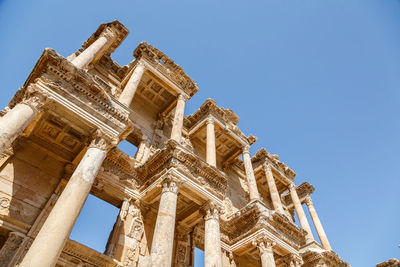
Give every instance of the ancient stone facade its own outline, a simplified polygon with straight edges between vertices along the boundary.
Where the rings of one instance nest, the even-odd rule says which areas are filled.
[[[122,67],[112,60],[110,56],[128,34],[128,30],[118,20],[100,26],[76,53],[64,58],[51,49],[45,49],[25,83],[17,92],[9,104],[0,114],[0,266],[194,266],[194,247],[205,250],[205,267],[258,266],[348,266],[332,249],[310,197],[315,188],[306,182],[296,187],[294,182],[295,172],[273,155],[262,149],[252,156],[249,148],[257,139],[253,135],[247,136],[236,126],[240,118],[231,110],[219,107],[214,100],[209,99],[192,115],[184,116],[185,103],[199,90],[196,84],[173,60],[144,41],[134,50],[132,63]],[[121,209],[103,254],[68,238],[88,194],[92,194]],[[138,148],[136,155],[128,155],[115,146],[124,139]],[[320,245],[310,230],[314,224],[321,243]],[[308,207],[313,224],[307,220],[303,204]],[[294,212],[297,213],[301,227],[294,224]]]

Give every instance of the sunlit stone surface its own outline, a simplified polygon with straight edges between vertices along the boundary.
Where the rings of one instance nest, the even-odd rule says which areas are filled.
[[[277,155],[270,154],[264,147],[251,156],[250,147],[258,138],[243,133],[237,125],[239,118],[232,110],[220,107],[211,99],[207,99],[197,111],[188,116],[184,115],[186,102],[198,91],[197,85],[172,59],[146,42],[140,43],[134,51],[132,60],[127,66],[121,66],[112,60],[110,55],[128,35],[128,30],[117,21],[101,25],[77,52],[65,58],[52,49],[45,49],[24,85],[0,114],[0,216],[0,266],[119,266],[194,267],[194,248],[204,249],[204,263],[208,267],[259,266],[267,267],[284,266],[348,266],[332,249],[310,196],[315,188],[306,182],[296,186],[294,180],[296,173],[283,163]],[[89,193],[119,208],[119,213],[109,237],[105,251],[96,251],[68,238]],[[115,146],[124,140],[139,148],[135,155],[128,155]],[[313,237],[311,230],[314,224],[321,243]],[[307,221],[306,210],[309,210],[313,225]],[[394,266],[394,259],[379,266]],[[300,220],[300,227],[294,222],[295,212]]]

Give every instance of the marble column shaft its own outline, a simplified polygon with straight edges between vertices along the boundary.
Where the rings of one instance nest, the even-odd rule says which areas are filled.
[[[172,259],[175,225],[176,209],[178,194],[178,182],[172,179],[168,178],[161,184],[163,185],[160,201],[158,213],[155,226],[150,256],[149,267],[157,266],[158,267],[170,267],[172,263]]]
[[[308,239],[306,240],[314,240],[314,238],[312,232],[305,214],[303,209],[299,198],[297,194],[296,187],[294,184],[290,184],[289,187],[290,194],[296,211],[300,222],[301,227],[307,232],[306,238]]]
[[[317,213],[312,202],[312,200],[310,196],[307,196],[305,200],[305,202],[307,206],[312,219],[318,235],[322,245],[324,249],[328,250],[332,250],[332,249],[328,240],[325,232],[323,228]]]
[[[173,122],[171,134],[171,138],[179,143],[180,143],[182,134],[183,121],[184,117],[185,101],[186,101],[185,97],[181,94],[180,93],[177,100],[177,104],[175,109],[175,113]]]
[[[264,240],[258,240],[253,242],[254,246],[255,244],[259,250],[262,266],[263,267],[276,267],[275,261],[273,253],[273,247],[275,244],[276,243],[266,239]]]
[[[270,165],[264,165],[264,168],[268,185],[271,198],[274,209],[283,213],[283,210],[280,196],[276,186],[275,180],[273,176],[272,170]]]
[[[139,62],[137,66],[135,68],[132,74],[124,88],[118,100],[123,104],[124,104],[129,107],[131,103],[132,102],[137,89],[143,75],[145,71],[145,67],[144,64]]]
[[[72,60],[72,64],[79,68],[84,68],[88,66],[93,60],[100,57],[102,53],[104,53],[107,48],[112,44],[116,36],[116,34],[111,31],[106,29],[103,32],[94,42],[81,53],[74,59]]]
[[[37,266],[46,267],[55,266],[59,256],[79,214],[90,191],[92,185],[106,155],[108,145],[104,139],[97,139],[91,144],[74,172],[43,225],[19,267],[28,267]]]
[[[244,166],[246,174],[247,181],[250,199],[250,201],[255,200],[260,198],[255,177],[250,155],[249,147],[248,145],[243,148],[243,158]]]
[[[207,163],[215,167],[216,167],[216,149],[215,136],[214,121],[211,117],[206,120],[206,128],[207,133],[206,138],[206,159]]]
[[[20,103],[15,106],[11,109],[2,117],[0,117],[0,154],[12,144],[12,143],[25,129],[36,117],[39,113],[44,105],[45,99],[42,95],[37,94],[29,97],[25,99]]]
[[[210,206],[205,209],[206,213],[204,217],[205,223],[204,249],[204,267],[222,267],[222,260],[220,235],[219,212],[218,208],[214,206]]]

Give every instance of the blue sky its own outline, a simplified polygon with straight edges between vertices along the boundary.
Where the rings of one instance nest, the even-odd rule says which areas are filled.
[[[312,199],[334,250],[355,267],[372,266],[381,261],[394,257],[400,258],[399,201],[400,99],[400,0],[331,0],[205,1],[4,1],[0,2],[0,50],[2,54],[0,62],[0,105],[5,106],[18,88],[22,85],[45,47],[51,47],[64,56],[71,54],[95,31],[99,24],[118,19],[132,32],[112,57],[122,65],[130,63],[134,49],[140,41],[147,41],[175,60],[198,83],[200,90],[187,104],[186,114],[193,113],[207,97],[214,98],[220,106],[233,109],[240,117],[239,127],[247,134],[252,133],[260,139],[252,147],[253,154],[261,147],[280,155],[281,159],[297,172],[296,184],[307,180],[317,188]],[[91,205],[88,209],[99,215],[110,209],[107,205]],[[80,225],[87,226],[86,220],[80,218]],[[89,236],[86,241],[95,240]]]

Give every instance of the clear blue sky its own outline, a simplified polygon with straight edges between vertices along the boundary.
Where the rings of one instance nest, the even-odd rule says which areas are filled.
[[[186,114],[193,113],[207,97],[214,98],[220,106],[233,109],[240,117],[239,127],[247,134],[255,134],[259,139],[252,149],[252,154],[261,147],[280,155],[281,159],[297,172],[296,184],[307,180],[317,188],[312,197],[333,249],[354,267],[372,266],[381,261],[394,257],[400,258],[399,168],[400,134],[400,0],[331,0],[205,1],[89,1],[10,1],[0,1],[0,44],[1,106],[5,106],[17,89],[22,85],[45,47],[52,47],[65,57],[74,52],[96,29],[100,23],[118,19],[132,32],[112,57],[122,65],[132,61],[132,51],[140,41],[146,40],[175,60],[198,83],[200,90],[187,104]],[[85,217],[102,216],[110,207],[94,205],[87,208],[92,214]],[[99,218],[108,228],[114,222]],[[82,225],[87,227],[86,219],[80,219]],[[101,235],[102,229],[100,225],[96,235]]]

